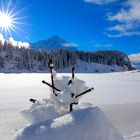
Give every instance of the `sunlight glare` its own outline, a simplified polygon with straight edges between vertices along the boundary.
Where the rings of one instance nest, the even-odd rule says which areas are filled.
[[[6,37],[7,38],[9,37],[7,36],[12,36],[12,34],[17,33],[15,34],[19,35],[18,31],[20,31],[24,32],[21,27],[24,23],[25,25],[24,21],[24,17],[21,17],[21,12],[25,9],[23,8],[22,8],[19,10],[16,9],[16,7],[10,8],[5,8],[0,6],[0,33],[4,34]]]
[[[5,29],[5,30],[9,28],[11,28],[12,24],[12,18],[8,15],[5,13],[0,13],[0,28]]]

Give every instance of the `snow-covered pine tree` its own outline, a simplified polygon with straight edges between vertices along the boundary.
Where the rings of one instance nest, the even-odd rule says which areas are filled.
[[[114,65],[118,65],[119,66],[124,67],[129,70],[132,69],[131,63],[130,62],[128,56],[118,51],[105,51],[107,50],[102,51],[90,52],[78,51],[59,49],[53,50],[49,52],[45,50],[36,50],[32,48],[27,48],[14,46],[6,41],[4,42],[0,42],[0,66],[3,71],[5,70],[4,67],[4,66],[9,65],[10,69],[16,72],[17,71],[31,71],[38,72],[39,70],[42,71],[48,71],[48,68],[47,63],[48,59],[52,59],[55,65],[55,69],[63,69],[71,66],[77,63],[78,60],[84,61],[90,63],[90,62],[94,62],[106,65],[110,65],[110,66]]]

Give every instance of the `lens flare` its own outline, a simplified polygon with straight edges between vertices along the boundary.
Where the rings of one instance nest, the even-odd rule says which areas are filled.
[[[26,24],[22,22],[24,21],[24,17],[18,16],[22,14],[20,13],[24,11],[24,9],[22,9],[19,11],[16,10],[16,6],[12,9],[11,9],[8,7],[7,9],[3,7],[0,7],[0,32],[6,35],[6,36],[9,35],[11,36],[13,32],[14,32],[18,34],[17,30],[18,30],[23,32],[25,32],[21,30],[20,26],[23,24]]]
[[[12,24],[12,18],[8,15],[5,13],[0,13],[0,28],[7,30],[9,28],[11,28]]]

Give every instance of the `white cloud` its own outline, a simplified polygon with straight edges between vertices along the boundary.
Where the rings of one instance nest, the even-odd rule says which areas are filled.
[[[21,48],[29,48],[30,44],[28,42],[24,42],[18,41],[17,44],[18,47]]]
[[[62,46],[69,47],[75,47],[80,46],[78,44],[74,43],[66,43],[62,44]]]
[[[117,22],[114,26],[108,28],[108,31],[111,32],[115,32],[114,34],[110,34],[110,36],[115,37],[125,36],[140,35],[140,32],[138,28],[140,27],[140,11],[139,13],[140,7],[140,0],[128,0],[124,5],[124,6],[118,13],[114,14],[109,14],[108,16],[108,20],[114,22],[114,21]]]
[[[107,4],[118,1],[119,0],[85,0],[85,2],[96,4],[100,5]]]
[[[100,47],[107,48],[112,47],[112,44],[95,44],[94,48],[95,47],[100,48]]]
[[[9,39],[10,40],[6,41],[14,47],[16,47],[23,48],[21,47],[26,48],[30,48],[30,44],[27,42],[17,41],[13,39],[15,38],[9,37]],[[2,36],[4,35],[0,34],[0,44],[3,45],[4,45],[5,40],[7,40]]]
[[[9,38],[9,42],[12,46],[16,47],[17,45],[17,41],[16,41],[11,37]]]
[[[25,48],[29,48],[30,44],[27,42],[15,41],[11,36],[9,39],[9,42],[12,46],[22,48],[22,47]]]
[[[3,38],[3,35],[1,33],[0,35],[0,40],[4,39]]]
[[[0,48],[2,44],[3,47],[5,40],[2,34],[0,34]],[[5,52],[1,51],[0,52],[0,57],[4,58],[6,54]]]
[[[28,48],[29,48],[30,44],[27,42],[23,42],[23,47]]]
[[[110,16],[109,15],[109,19],[114,21],[115,20],[119,21],[120,22],[125,22],[132,21],[130,22],[135,21],[140,21],[140,11],[139,13],[140,5],[140,0],[128,0],[125,4],[124,6],[126,7],[123,7],[127,9],[121,9],[117,14]]]
[[[129,55],[129,58],[132,63],[140,63],[140,53],[136,53],[138,54],[133,54]]]
[[[4,45],[5,40],[2,34],[0,34],[0,44],[3,45]]]

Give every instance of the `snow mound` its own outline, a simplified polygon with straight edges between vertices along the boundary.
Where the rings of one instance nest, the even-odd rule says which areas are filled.
[[[20,112],[25,119],[29,121],[30,124],[32,124],[47,120],[56,118],[64,115],[69,112],[71,103],[76,102],[78,103],[80,98],[73,98],[71,95],[72,92],[73,94],[74,92],[75,96],[84,91],[88,89],[87,88],[85,85],[85,82],[76,78],[71,82],[73,83],[68,86],[68,83],[71,77],[63,76],[60,77],[56,76],[56,73],[54,73],[54,82],[56,87],[62,91],[58,92],[57,91],[54,93],[57,93],[57,96],[56,96],[52,93],[52,89],[50,87],[50,92],[48,98],[44,99],[41,101],[36,101],[35,103],[28,107],[24,109]]]
[[[80,109],[79,109],[72,112],[63,116],[59,117],[55,119],[52,119],[41,122],[28,126],[19,132],[18,133],[13,139],[14,140],[62,140],[124,140],[124,139],[118,131],[112,124],[110,121],[99,107],[88,107]]]
[[[30,106],[31,107],[28,107],[20,111],[21,115],[31,124],[37,123],[43,121],[50,119],[53,119],[60,116],[60,115],[56,110],[54,106],[55,105],[45,103],[47,102],[47,99],[45,99],[41,101],[38,101]]]

